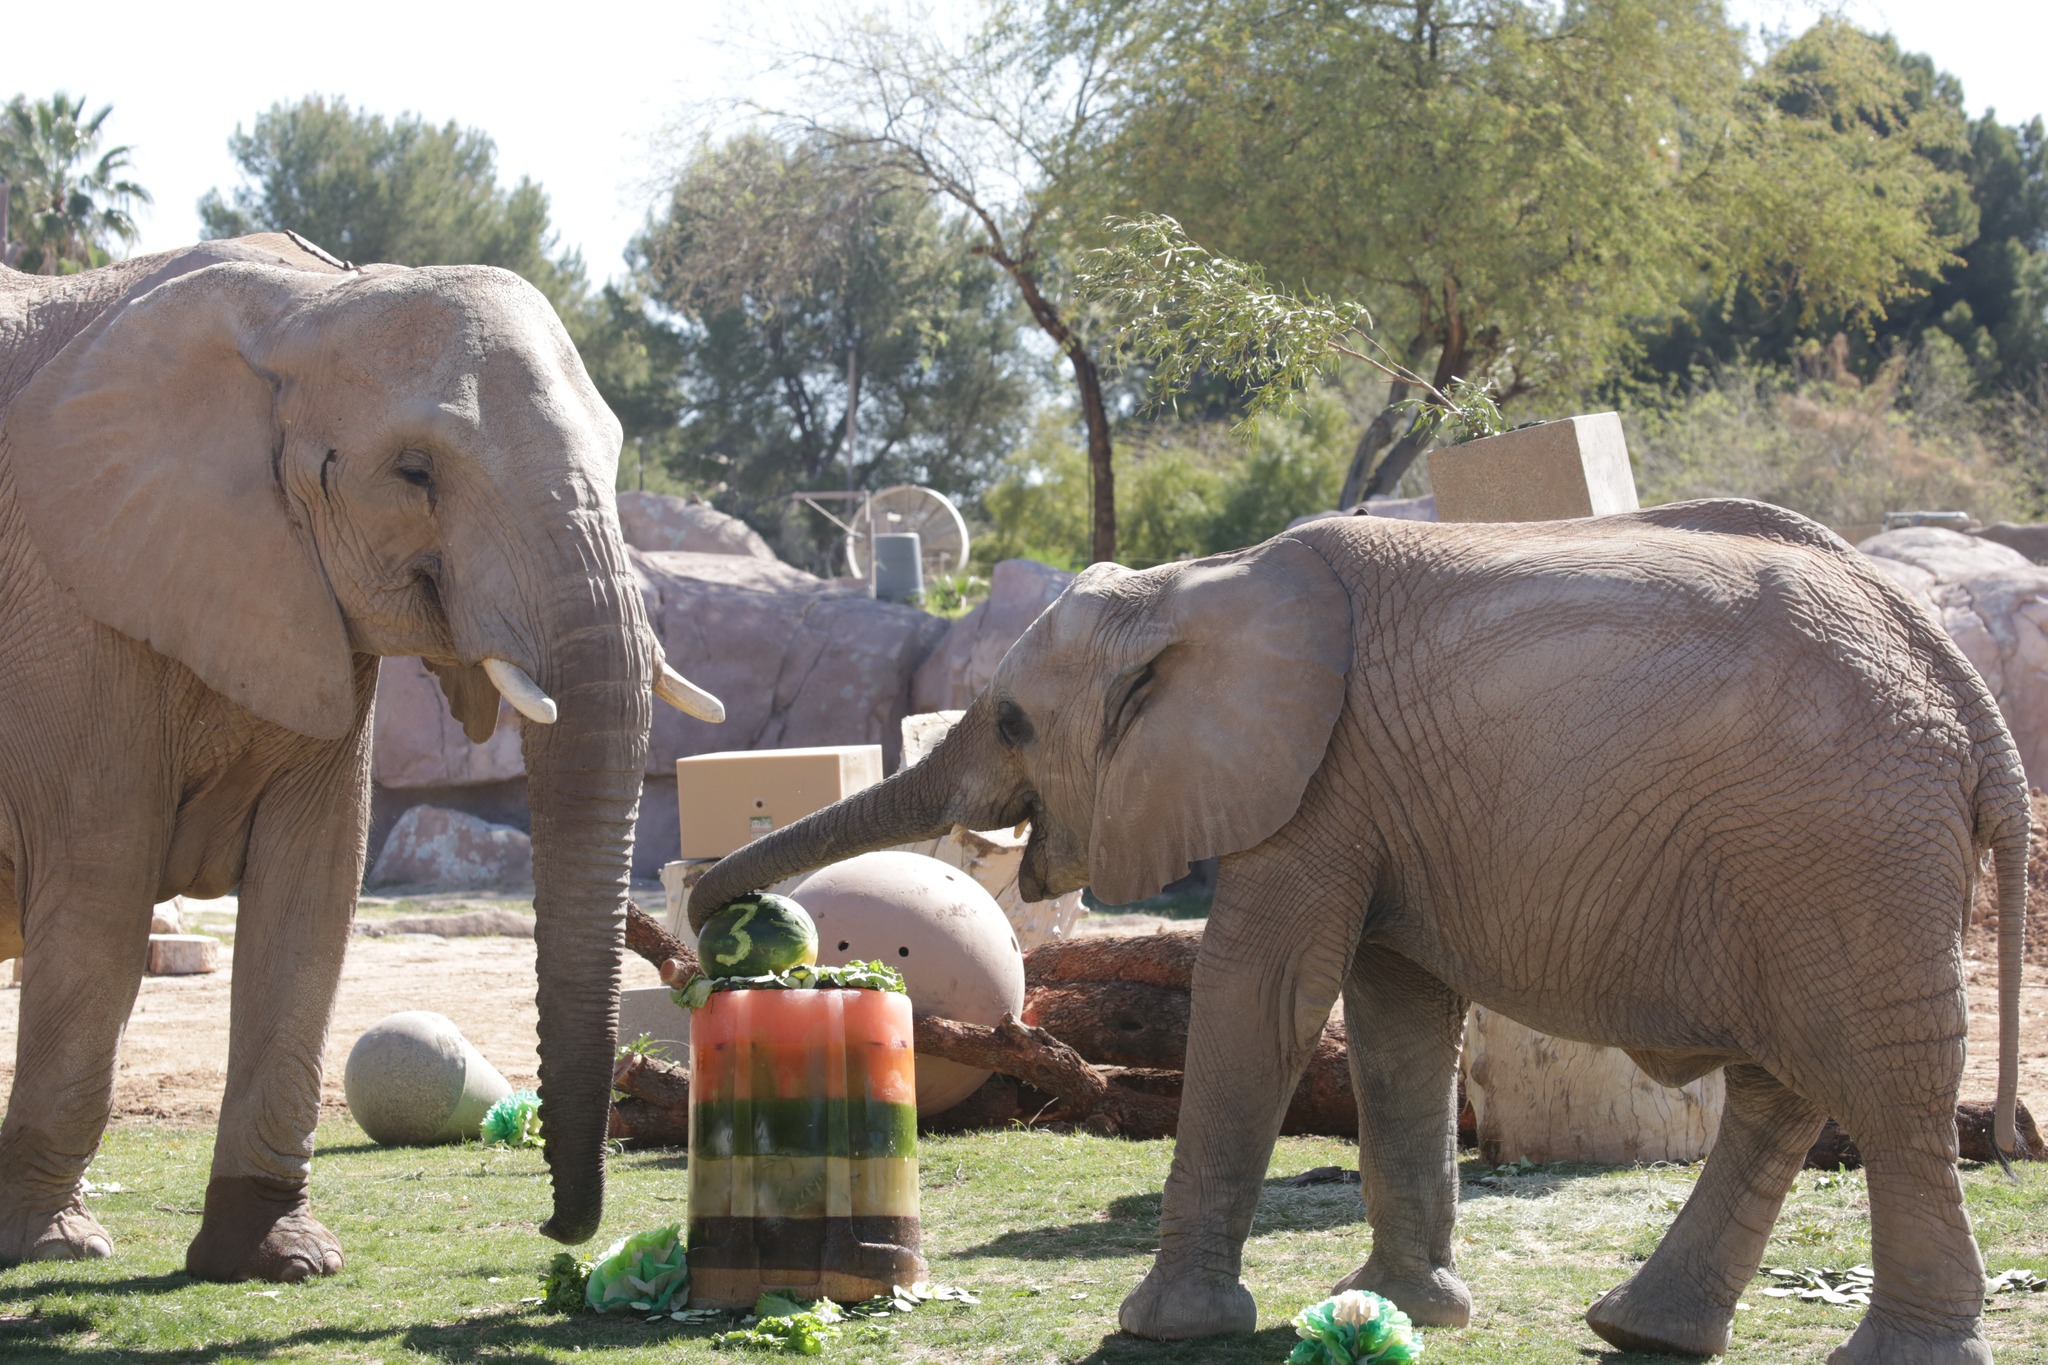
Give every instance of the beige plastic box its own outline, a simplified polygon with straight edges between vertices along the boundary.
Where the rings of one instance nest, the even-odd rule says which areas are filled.
[[[683,860],[724,857],[762,834],[784,826],[882,779],[882,752],[879,744],[711,753],[677,760],[680,856]]]
[[[1638,501],[1622,427],[1616,412],[1604,412],[1553,421],[1434,451],[1429,458],[1430,482],[1441,522],[1506,522],[1562,520],[1636,510]]]

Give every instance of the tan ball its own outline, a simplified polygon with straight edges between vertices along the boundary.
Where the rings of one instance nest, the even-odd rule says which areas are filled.
[[[932,857],[892,850],[862,855],[815,872],[788,893],[811,914],[818,928],[820,965],[838,965],[853,960],[881,960],[903,973],[915,1015],[934,1015],[991,1026],[1008,1013],[1021,1015],[1024,993],[1023,959],[1013,931],[998,903],[968,875]],[[916,1060],[919,1113],[936,1114],[966,1099],[990,1076],[988,1071],[921,1055]]]

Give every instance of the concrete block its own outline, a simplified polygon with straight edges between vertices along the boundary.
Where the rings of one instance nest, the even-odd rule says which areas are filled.
[[[148,974],[162,976],[212,973],[218,969],[219,940],[205,935],[152,933],[149,938]]]
[[[684,860],[723,857],[768,831],[781,827],[883,779],[882,747],[878,744],[710,753],[676,760],[681,855]]]
[[[344,1091],[351,1115],[373,1140],[383,1145],[429,1145],[476,1138],[489,1107],[512,1092],[510,1084],[468,1041],[448,1017],[431,1011],[408,1011],[387,1016],[361,1035],[344,1065]]]
[[[1639,506],[1619,414],[1606,412],[1553,421],[1434,451],[1429,457],[1429,472],[1439,520],[1447,522],[1506,522],[1563,520],[1635,510]]]
[[[181,897],[175,897],[168,901],[157,904],[153,910],[151,931],[152,935],[181,934],[185,931],[184,920],[184,905]]]
[[[622,1046],[644,1036],[662,1048],[665,1059],[679,1065],[687,1065],[690,1057],[690,1012],[675,1003],[670,988],[663,986],[623,990],[620,995],[617,1039]]]

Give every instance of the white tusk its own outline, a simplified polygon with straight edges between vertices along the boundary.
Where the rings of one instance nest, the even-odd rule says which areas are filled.
[[[497,658],[484,658],[481,664],[491,682],[516,711],[527,719],[540,724],[554,724],[558,716],[557,704],[525,671],[513,663]]]
[[[654,695],[688,715],[712,723],[723,723],[726,715],[724,706],[718,698],[687,680],[664,661],[653,685]]]

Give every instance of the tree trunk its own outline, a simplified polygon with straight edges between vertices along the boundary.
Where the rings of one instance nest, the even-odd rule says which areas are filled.
[[[1399,430],[1404,416],[1413,424],[1413,414],[1399,404],[1406,402],[1410,386],[1396,382],[1390,388],[1387,403],[1366,428],[1356,447],[1344,479],[1338,502],[1339,509],[1351,507],[1364,500],[1374,461]]]
[[[1048,942],[1026,956],[1025,973],[1027,988],[1078,982],[1133,982],[1185,992],[1191,989],[1192,976],[1201,941],[1201,930],[1179,930],[1146,935],[1109,935]]]
[[[1125,1067],[1181,1069],[1184,1064],[1190,1012],[1190,996],[1184,991],[1144,984],[1114,981],[1062,983],[1031,990],[1024,1001],[1023,1021],[1044,1029],[1094,1063]]]
[[[1377,496],[1391,496],[1416,458],[1429,444],[1430,436],[1421,431],[1421,413],[1416,413],[1403,434],[1358,491],[1358,502]],[[1443,339],[1431,383],[1439,393],[1447,392],[1451,383],[1464,375],[1471,362],[1470,346],[1464,327],[1452,309],[1447,336]],[[1343,506],[1353,506],[1351,481],[1362,461],[1355,455],[1352,475],[1347,476]],[[1388,416],[1388,410],[1384,410],[1374,425]],[[1362,438],[1360,449],[1362,455],[1367,442]],[[1390,392],[1390,410],[1395,397]],[[1369,427],[1367,437],[1373,434]]]
[[[1041,292],[1034,269],[1025,261],[1010,256],[993,224],[989,222],[990,246],[978,250],[1002,267],[1014,280],[1034,321],[1069,359],[1074,371],[1087,438],[1092,490],[1091,525],[1091,562],[1113,561],[1116,548],[1116,521],[1111,434],[1097,366],[1060,311]]]
[[[1419,430],[1420,416],[1390,450],[1373,473],[1362,493],[1361,501],[1377,496],[1392,496],[1415,459],[1429,443],[1430,437]]]
[[[1117,533],[1111,435],[1097,367],[1076,339],[1070,342],[1069,357],[1073,367],[1086,428],[1091,482],[1091,563],[1115,560]]]

